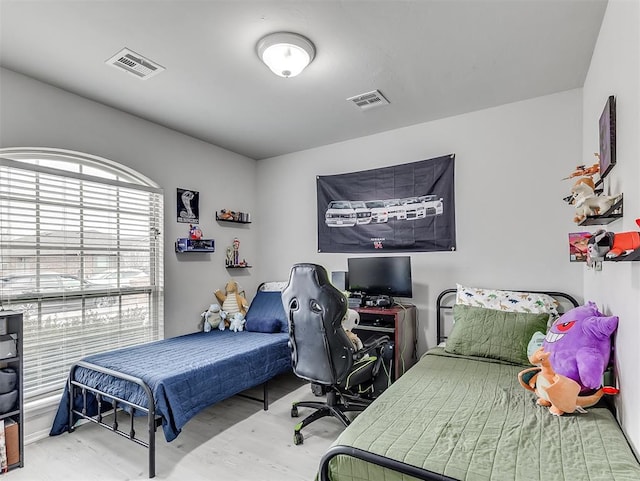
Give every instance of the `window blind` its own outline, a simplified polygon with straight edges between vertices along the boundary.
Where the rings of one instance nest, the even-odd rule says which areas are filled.
[[[24,315],[24,401],[34,400],[61,391],[72,363],[89,354],[160,339],[163,331],[163,238],[160,231],[163,220],[163,192],[131,171],[104,159],[63,151],[37,151],[0,149],[0,300],[2,308],[22,311]]]

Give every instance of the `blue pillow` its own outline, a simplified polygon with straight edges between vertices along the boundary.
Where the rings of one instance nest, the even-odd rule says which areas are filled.
[[[259,319],[253,318],[246,322],[245,327],[247,331],[255,332],[268,333],[273,333],[280,332],[281,326],[279,320],[275,318],[265,319]]]
[[[281,291],[259,291],[254,298],[245,317],[247,330],[257,332],[288,332],[288,320],[282,302]],[[269,330],[274,320],[278,322],[278,328],[275,330]]]

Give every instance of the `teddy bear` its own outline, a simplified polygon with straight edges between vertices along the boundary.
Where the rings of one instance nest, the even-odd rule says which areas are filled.
[[[233,316],[230,321],[230,324],[229,329],[232,331],[236,332],[243,331],[245,322],[244,316],[242,313],[238,312],[233,315]]]
[[[353,344],[355,349],[358,351],[363,348],[363,344],[359,337],[351,331],[359,324],[359,316],[358,312],[352,309],[348,309],[344,316],[342,320],[342,326],[346,333],[348,338],[350,339]]]
[[[201,314],[201,316],[203,319],[203,328],[204,332],[209,332],[213,329],[219,326],[221,319],[221,310],[220,305],[216,304],[211,304],[208,309]]]
[[[225,293],[218,289],[213,293],[219,302],[223,311],[227,314],[227,318],[225,321],[226,327],[228,327],[231,319],[238,311],[244,316],[249,308],[248,303],[244,295],[239,292],[237,283],[233,280],[229,280],[225,287]]]

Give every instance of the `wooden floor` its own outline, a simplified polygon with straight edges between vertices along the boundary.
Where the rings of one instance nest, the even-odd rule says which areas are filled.
[[[270,382],[270,408],[263,412],[261,403],[236,396],[208,408],[189,421],[177,439],[167,444],[161,429],[157,432],[156,467],[156,480],[275,481],[301,480],[313,481],[322,455],[343,429],[342,423],[329,417],[317,421],[304,428],[304,445],[293,445],[293,427],[299,419],[290,418],[291,402],[299,400],[315,400],[310,388],[292,374],[283,374]],[[73,433],[44,439],[25,446],[25,468],[12,470],[2,477],[10,481],[111,480],[148,480],[146,449],[97,426],[91,424],[81,426]],[[306,416],[311,410],[300,407],[300,417]],[[253,390],[251,394],[261,398],[261,390]]]

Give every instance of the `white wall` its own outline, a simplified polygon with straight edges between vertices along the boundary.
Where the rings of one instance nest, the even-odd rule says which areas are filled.
[[[598,120],[608,97],[615,94],[617,114],[617,162],[605,184],[610,193],[622,192],[624,196],[624,218],[602,228],[615,232],[638,231],[635,220],[640,217],[640,3],[632,0],[610,0],[605,15],[583,91],[583,158],[599,150]],[[636,452],[640,454],[640,385],[638,373],[640,360],[640,262],[616,263],[604,263],[602,272],[584,271],[584,299],[596,301],[605,313],[618,315],[620,320],[616,338],[616,365],[620,389],[617,401],[620,422]]]
[[[0,69],[0,95],[2,102],[0,113],[0,147],[52,147],[80,151],[114,160],[142,173],[159,184],[164,190],[165,216],[164,236],[165,248],[165,336],[169,337],[194,331],[200,319],[199,315],[214,299],[212,292],[224,286],[230,275],[235,276],[250,298],[261,279],[257,259],[257,229],[219,224],[215,221],[215,211],[224,208],[253,213],[255,206],[255,161],[123,112],[86,99],[6,69]],[[200,191],[200,225],[206,238],[215,238],[216,252],[212,254],[175,254],[174,245],[176,237],[186,237],[189,226],[176,222],[176,187]],[[224,268],[225,247],[231,244],[235,235],[241,240],[241,256],[257,266],[256,270],[228,271]]]
[[[253,213],[255,208],[255,161],[117,110],[86,99],[6,69],[0,69],[0,147],[51,147],[80,151],[114,160],[140,172],[156,182],[164,189],[165,215],[164,236],[165,336],[169,337],[195,331],[202,311],[214,300],[213,291],[224,286],[230,275],[234,275],[251,298],[261,279],[257,257],[257,230],[252,226],[219,225],[214,219],[214,211],[225,208]],[[200,191],[200,225],[206,238],[215,238],[216,252],[212,254],[175,254],[174,249],[175,238],[187,236],[189,225],[176,222],[176,191],[178,187]],[[48,433],[53,419],[48,405],[28,410],[27,439]],[[231,244],[235,235],[241,240],[241,256],[246,257],[257,268],[230,272],[224,267],[225,247]]]
[[[258,162],[258,209],[261,238],[259,256],[265,277],[287,279],[291,265],[297,262],[317,262],[330,270],[346,270],[347,254],[317,254],[316,176],[349,172],[405,163],[455,153],[457,252],[411,253],[414,289],[413,302],[419,309],[419,354],[435,344],[435,299],[440,291],[460,283],[484,287],[564,290],[580,298],[582,287],[582,265],[569,263],[567,232],[578,230],[572,222],[573,209],[562,201],[571,185],[560,180],[581,161],[581,90],[573,90],[548,96],[502,106],[265,160]]]

